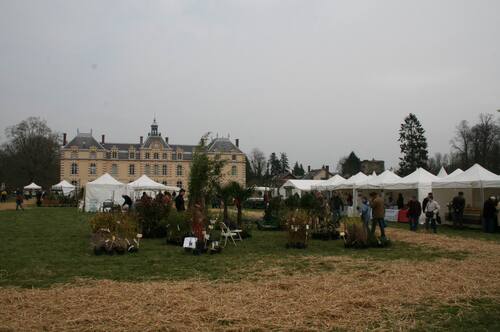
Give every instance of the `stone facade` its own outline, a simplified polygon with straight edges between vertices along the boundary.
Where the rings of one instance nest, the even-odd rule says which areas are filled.
[[[371,160],[363,160],[361,163],[361,171],[366,174],[370,175],[374,172],[377,174],[384,172],[385,168],[385,162],[382,160],[377,160],[373,159]]]
[[[133,181],[145,174],[157,182],[172,186],[178,186],[187,189],[192,158],[196,145],[177,145],[169,144],[168,138],[164,139],[158,131],[158,126],[155,120],[151,126],[151,130],[144,142],[142,135],[138,143],[107,143],[103,134],[100,143],[89,133],[80,133],[67,143],[65,134],[62,150],[61,148],[60,178],[80,187],[104,174],[108,173],[121,182],[126,183]],[[234,143],[228,138],[215,138],[208,146],[208,157],[221,159],[227,161],[223,170],[223,182],[236,181],[246,186],[246,156],[239,148],[239,139]]]

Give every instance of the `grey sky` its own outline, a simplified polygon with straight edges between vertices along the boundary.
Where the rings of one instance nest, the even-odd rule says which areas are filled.
[[[105,133],[108,141],[136,142],[140,135],[145,135],[155,113],[162,133],[174,143],[193,144],[207,131],[238,137],[245,152],[259,146],[265,153],[287,151],[292,164],[296,160],[315,167],[334,163],[354,149],[361,158],[383,158],[389,166],[395,166],[399,157],[398,132],[400,123],[409,112],[415,112],[426,129],[431,152],[448,152],[455,125],[462,119],[475,121],[479,113],[493,112],[500,107],[500,1],[437,1],[310,1],[97,1],[0,0],[0,127],[4,128],[32,115],[45,118],[53,129],[74,136],[78,127],[82,131],[93,129],[95,136]]]

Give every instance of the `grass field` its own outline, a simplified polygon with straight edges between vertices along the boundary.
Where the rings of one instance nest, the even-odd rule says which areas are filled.
[[[191,256],[178,247],[166,245],[163,240],[142,240],[140,253],[121,256],[94,256],[89,245],[88,215],[64,208],[33,208],[23,211],[0,211],[0,294],[0,330],[184,330],[190,328],[197,330],[361,330],[371,329],[427,331],[431,330],[494,331],[500,329],[500,234],[484,234],[478,231],[457,231],[441,227],[440,234],[410,233],[403,224],[389,228],[388,233],[394,243],[390,248],[362,250],[344,249],[342,241],[311,241],[307,250],[285,249],[286,233],[253,231],[253,236],[234,247],[230,245],[219,255]]]

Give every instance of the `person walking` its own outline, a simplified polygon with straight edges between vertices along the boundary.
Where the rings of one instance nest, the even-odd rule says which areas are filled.
[[[426,230],[429,230],[429,226],[431,227],[434,233],[437,233],[437,220],[440,208],[439,203],[434,200],[432,192],[431,194],[430,192],[427,198],[427,203],[424,210],[426,218],[425,225]]]
[[[408,203],[408,210],[407,215],[409,220],[410,228],[411,231],[417,231],[420,215],[421,217],[422,209],[421,204],[415,196],[412,196],[409,202]]]
[[[483,231],[489,233],[493,233],[496,231],[497,223],[497,205],[498,203],[495,196],[491,196],[488,200],[486,200],[483,206]]]
[[[453,227],[456,228],[463,228],[463,218],[466,201],[465,200],[463,192],[459,192],[457,196],[454,197],[452,201],[452,209]]]
[[[23,204],[23,200],[24,200],[22,192],[18,189],[16,192],[16,210],[20,210],[18,209],[24,210]]]
[[[380,230],[381,238],[385,238],[385,224],[384,220],[385,216],[385,207],[383,198],[373,191],[370,195],[372,198],[371,204],[372,212],[372,221],[371,236],[375,236],[376,226],[378,223]]]
[[[185,211],[185,199],[184,201],[185,190],[183,189],[181,189],[179,193],[175,199],[175,202],[176,210],[179,212]]]
[[[362,221],[367,234],[369,233],[370,226],[369,225],[371,217],[371,209],[369,201],[367,198],[363,196],[361,202],[359,209]]]
[[[1,198],[1,202],[5,203],[7,199],[7,192],[6,190],[2,190],[0,198]]]

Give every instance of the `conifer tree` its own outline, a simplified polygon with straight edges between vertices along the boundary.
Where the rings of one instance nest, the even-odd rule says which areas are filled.
[[[420,167],[426,168],[428,161],[428,147],[425,135],[425,131],[417,118],[414,114],[410,113],[401,125],[400,132],[400,136],[398,140],[400,142],[401,154],[398,172],[400,176],[405,176],[411,173]]]

